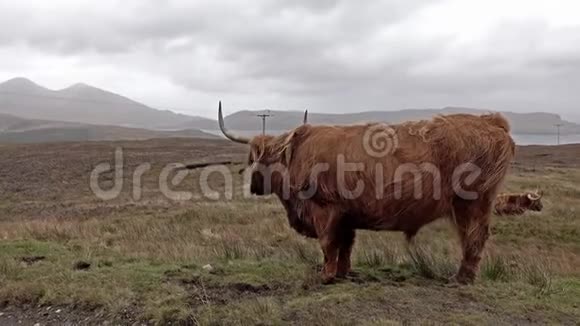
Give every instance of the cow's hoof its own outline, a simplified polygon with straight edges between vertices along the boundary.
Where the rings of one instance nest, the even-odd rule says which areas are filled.
[[[457,274],[453,276],[448,280],[448,285],[450,286],[467,285],[473,284],[475,278],[464,274]]]
[[[344,272],[338,272],[336,276],[336,278],[343,279],[345,279],[358,275],[357,273],[350,270],[348,271]]]
[[[324,274],[321,276],[321,280],[322,284],[326,285],[335,283],[336,279],[336,277],[332,275],[333,276]]]

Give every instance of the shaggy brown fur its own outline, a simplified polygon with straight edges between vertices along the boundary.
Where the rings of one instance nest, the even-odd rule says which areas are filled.
[[[443,217],[450,217],[459,233],[463,250],[463,260],[456,276],[457,282],[468,283],[474,280],[489,231],[489,223],[493,202],[514,155],[515,145],[509,134],[509,124],[499,113],[480,116],[462,114],[435,117],[429,121],[421,121],[389,126],[378,124],[343,126],[320,126],[304,125],[280,136],[259,136],[250,140],[251,151],[249,161],[252,175],[251,192],[258,195],[273,193],[279,197],[287,212],[290,225],[303,235],[319,239],[325,258],[323,277],[326,282],[344,276],[350,269],[350,257],[356,229],[403,231],[410,240],[424,225]],[[396,137],[396,147],[387,155],[377,157],[369,154],[364,144],[368,142],[365,138],[371,128]],[[344,173],[343,183],[337,177],[340,167],[337,160],[340,156],[344,162],[362,164],[362,170]],[[481,172],[477,178],[468,181],[468,173],[456,175],[459,167],[467,163],[477,167]],[[354,190],[362,183],[362,191],[355,197],[350,197],[340,189]],[[476,196],[470,199],[460,193],[456,189],[473,192]],[[325,172],[315,173],[322,164],[329,168]],[[302,193],[313,189],[308,198],[301,198]]]
[[[540,211],[544,208],[541,199],[543,195],[542,192],[526,192],[528,193],[510,194],[500,194],[496,199],[494,205],[494,213],[499,216],[510,215],[523,215],[527,210],[536,211]]]

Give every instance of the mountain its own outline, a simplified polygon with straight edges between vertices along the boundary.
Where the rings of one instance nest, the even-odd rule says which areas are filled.
[[[117,94],[80,83],[61,90],[50,90],[24,78],[15,78],[0,84],[0,113],[10,114],[25,118],[81,123],[97,125],[113,125],[138,128],[171,130],[208,127],[213,128],[215,121],[199,117],[189,116],[168,111],[157,110]]]
[[[459,113],[482,114],[491,112],[491,110],[455,107],[448,107],[440,109],[411,109],[396,111],[371,111],[348,114],[331,114],[309,113],[308,122],[314,124],[335,124],[340,125],[347,124],[379,121],[393,124],[411,120],[429,119],[437,115]],[[563,120],[559,115],[545,112],[527,113],[501,112],[507,117],[511,124],[513,133],[518,134],[554,134],[556,130],[556,125],[561,124],[561,134],[580,134],[580,125],[575,123]],[[303,112],[295,111],[268,111],[271,115],[267,121],[267,130],[274,133],[290,129],[302,123],[303,117]],[[261,122],[257,116],[261,111],[240,111],[225,117],[226,125],[231,130],[260,132],[261,128]]]
[[[49,124],[78,123],[93,125],[117,126],[156,130],[171,130],[198,129],[211,131],[215,133],[218,128],[215,120],[158,110],[117,94],[80,83],[61,90],[50,90],[24,78],[16,78],[0,84],[0,112],[34,120],[49,120]],[[380,121],[390,123],[397,123],[410,120],[428,119],[438,114],[462,113],[483,114],[491,110],[456,107],[447,107],[440,109],[410,109],[395,111],[370,111],[346,114],[331,114],[309,113],[309,122],[315,124],[348,124],[360,122]],[[563,120],[559,115],[545,112],[525,113],[503,112],[512,123],[513,134],[553,134],[557,131],[555,125],[561,125],[561,134],[580,134],[580,125],[575,123]],[[256,115],[262,111],[238,111],[226,117],[226,124],[231,129],[250,134],[260,133],[261,121]],[[272,116],[267,120],[267,128],[272,134],[290,129],[302,122],[304,112],[290,111],[271,111]],[[3,124],[0,120],[0,131]],[[52,128],[62,128],[60,125]]]
[[[95,125],[67,122],[32,119],[27,119],[5,114],[0,114],[0,143],[32,143],[53,142],[76,141],[119,140],[140,140],[156,138],[217,138],[219,137],[195,129],[172,131],[151,130],[140,128],[133,128],[117,126]]]

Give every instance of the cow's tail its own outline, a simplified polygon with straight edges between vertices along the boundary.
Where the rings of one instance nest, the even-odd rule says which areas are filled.
[[[515,143],[509,133],[509,124],[505,118],[499,114],[495,114],[488,117],[490,123],[503,129],[505,132],[504,136],[493,140],[489,145],[488,151],[489,150],[495,153],[491,156],[493,161],[486,162],[489,164],[486,173],[489,177],[484,184],[481,190],[485,191],[494,190],[498,190],[498,185],[502,183],[506,175],[515,156]]]

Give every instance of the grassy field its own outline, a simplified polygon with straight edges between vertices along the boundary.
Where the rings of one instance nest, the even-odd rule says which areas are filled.
[[[169,139],[139,142],[111,142],[0,147],[0,324],[101,324],[107,320],[122,324],[278,325],[287,324],[339,325],[460,324],[579,324],[580,312],[580,167],[575,159],[580,155],[580,147],[547,148],[543,147],[520,148],[517,163],[510,173],[506,191],[534,190],[537,186],[545,191],[544,211],[517,217],[495,217],[480,276],[473,286],[456,286],[445,281],[459,265],[459,245],[452,229],[444,220],[433,224],[420,231],[415,247],[408,247],[401,234],[386,232],[358,232],[353,256],[355,274],[333,285],[322,285],[318,277],[322,259],[318,243],[299,236],[289,227],[283,209],[275,198],[245,198],[241,196],[242,180],[235,172],[234,199],[227,201],[200,197],[185,201],[170,201],[160,193],[158,178],[165,163],[186,163],[228,159],[242,161],[246,148],[221,141]],[[89,173],[99,162],[112,162],[114,149],[119,146],[124,148],[125,169],[123,193],[116,200],[103,201],[92,195],[89,186]],[[136,201],[132,194],[131,173],[143,162],[151,163],[151,170],[144,174],[142,198]],[[199,170],[195,170],[176,189],[199,191]],[[209,182],[216,190],[223,189],[225,181],[214,175]],[[242,166],[232,165],[230,169],[236,172]],[[113,185],[106,175],[104,184]]]

